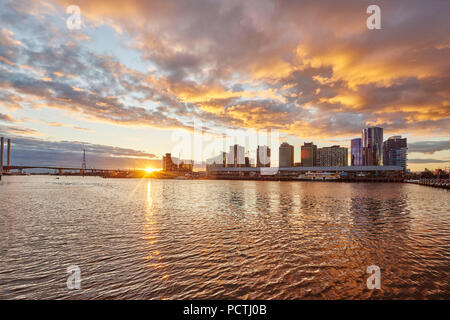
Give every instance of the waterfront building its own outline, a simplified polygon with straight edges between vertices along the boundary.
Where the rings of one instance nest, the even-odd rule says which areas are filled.
[[[257,167],[270,167],[270,163],[271,151],[269,147],[265,146],[258,146],[257,149]]]
[[[294,146],[291,145],[286,142],[285,142],[280,145],[279,150],[279,167],[292,167],[294,163]]]
[[[194,161],[190,160],[179,160],[181,161],[178,165],[178,171],[188,172],[192,172],[193,171]]]
[[[163,164],[163,171],[166,172],[192,172],[194,163],[192,160],[184,160],[173,158],[171,157],[171,153],[166,153],[162,160]],[[174,159],[176,159],[176,164],[174,160]]]
[[[236,144],[234,145],[229,147],[229,153],[227,154],[226,165],[228,167],[245,167],[245,148],[242,146]]]
[[[407,159],[407,138],[403,138],[400,136],[393,136],[388,138],[388,140],[384,141],[383,146],[383,165],[388,165],[401,166],[405,172],[406,171]]]
[[[302,166],[307,167],[312,167],[317,165],[317,146],[312,143],[314,142],[306,143],[306,141],[302,147],[301,145],[301,160]]]
[[[317,153],[316,164],[318,166],[326,167],[339,166],[348,166],[348,149],[344,147],[340,147],[339,145],[335,145],[330,147],[325,147],[317,149]]]
[[[250,158],[246,156],[245,159],[245,167],[251,167],[250,162]]]
[[[354,166],[360,166],[363,164],[362,159],[362,139],[360,138],[356,138],[351,140],[351,165]]]
[[[383,128],[377,127],[371,127],[363,129],[362,134],[362,157],[364,166],[378,166],[382,165],[382,158],[383,152],[382,154],[383,144]]]
[[[173,162],[170,153],[166,153],[164,157],[163,155],[163,161],[162,159],[163,165],[163,171],[169,172],[174,171],[175,171],[177,166]]]
[[[404,177],[404,172],[402,167],[396,166],[389,166],[355,166],[307,167],[283,167],[279,167],[273,175],[268,175],[263,172],[269,168],[248,167],[250,168],[213,168],[208,171],[208,175],[217,178],[228,178],[251,179],[257,178],[264,175],[267,178],[271,177],[275,180],[302,180],[306,176],[319,178],[321,180],[334,180],[338,177],[343,180],[348,181],[403,181]]]

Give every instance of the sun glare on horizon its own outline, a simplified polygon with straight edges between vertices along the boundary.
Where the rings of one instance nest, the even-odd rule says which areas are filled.
[[[148,167],[150,168],[146,168],[145,171],[148,173],[157,172],[155,171],[160,171],[163,169],[159,169]]]

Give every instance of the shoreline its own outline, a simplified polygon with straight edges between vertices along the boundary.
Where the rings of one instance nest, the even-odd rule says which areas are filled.
[[[200,176],[190,177],[173,175],[157,174],[131,175],[93,175],[85,174],[84,177],[97,177],[107,179],[146,179],[169,180],[217,180],[240,181],[280,181],[319,182],[329,182],[366,183],[406,183],[427,186],[444,189],[450,189],[450,179],[406,179],[402,177],[360,177],[344,178],[322,179],[309,179],[293,177],[271,176],[261,176],[257,177],[241,176]],[[2,178],[13,176],[49,176],[58,178],[61,177],[83,177],[83,175],[77,174],[64,174],[60,175],[56,174],[36,173],[31,174],[4,174]]]

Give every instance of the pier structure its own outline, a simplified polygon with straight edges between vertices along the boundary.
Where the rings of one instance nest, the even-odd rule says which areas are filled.
[[[214,167],[208,169],[207,174],[208,178],[223,179],[241,179],[264,180],[301,180],[332,181],[367,181],[373,182],[377,181],[382,182],[403,182],[404,178],[403,172],[403,168],[399,166],[336,166],[332,167],[273,167],[269,168],[255,167],[236,168],[234,167]]]
[[[420,179],[418,180],[407,180],[404,182],[410,183],[428,186],[442,188],[446,189],[450,189],[450,179]]]

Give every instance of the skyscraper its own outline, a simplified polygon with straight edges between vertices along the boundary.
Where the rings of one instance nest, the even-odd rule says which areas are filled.
[[[306,143],[306,141],[302,147],[301,145],[301,160],[302,166],[307,167],[309,167],[316,166],[317,150],[317,146],[312,143],[314,142]]]
[[[383,144],[383,164],[388,165],[401,166],[406,171],[407,159],[407,139],[400,136],[393,136],[388,138]]]
[[[382,165],[382,161],[383,137],[383,128],[377,127],[371,127],[363,129],[362,134],[362,158],[364,166],[378,166]]]
[[[348,149],[344,147],[340,147],[339,145],[335,145],[330,147],[325,147],[317,149],[317,154],[316,165],[319,166],[329,167],[334,166],[348,166]]]
[[[285,142],[280,145],[279,150],[279,167],[292,167],[294,164],[294,146],[291,145],[286,142]]]
[[[271,151],[269,147],[265,146],[258,146],[257,149],[257,167],[270,167],[270,161]]]
[[[229,147],[229,152],[227,155],[226,164],[227,162],[227,167],[244,167],[245,165],[245,148],[242,146],[236,144],[234,145]]]
[[[362,139],[360,138],[356,138],[351,140],[351,166],[361,166],[363,165],[362,158]]]
[[[163,155],[163,171],[170,172],[175,170],[176,169],[176,165],[174,164],[172,160],[171,155],[170,153],[166,153],[164,157]]]

